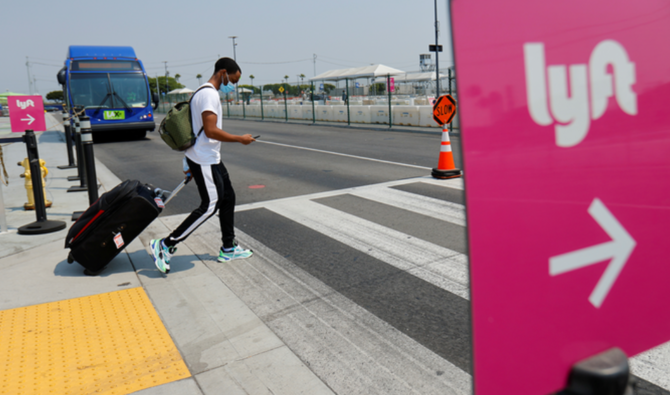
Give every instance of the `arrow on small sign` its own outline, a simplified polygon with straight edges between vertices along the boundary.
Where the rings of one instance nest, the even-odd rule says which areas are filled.
[[[554,276],[592,265],[610,259],[612,259],[590,296],[589,300],[597,309],[601,306],[637,243],[599,199],[595,198],[589,207],[588,212],[610,237],[612,241],[549,258],[549,275]]]
[[[21,121],[28,121],[28,125],[30,125],[35,121],[35,117],[34,119],[30,114],[27,114],[28,119],[21,119]]]

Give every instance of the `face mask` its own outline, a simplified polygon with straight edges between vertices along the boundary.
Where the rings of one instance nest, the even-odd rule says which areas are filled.
[[[221,92],[225,94],[234,92],[235,90],[235,86],[229,81],[230,82],[226,85],[223,84],[223,79],[222,77],[222,82],[220,88],[219,88]]]

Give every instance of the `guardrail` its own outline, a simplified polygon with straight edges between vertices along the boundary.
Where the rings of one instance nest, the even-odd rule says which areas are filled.
[[[340,104],[313,104],[308,101],[285,105],[282,101],[259,104],[253,103],[249,105],[244,104],[228,105],[224,104],[224,116],[228,118],[265,120],[305,121],[318,122],[339,123],[349,125],[353,124],[388,125],[432,128],[441,130],[441,126],[434,122],[431,105],[391,105],[391,114],[388,105],[353,105],[347,106]],[[458,129],[460,125],[457,114],[452,123],[452,129]]]

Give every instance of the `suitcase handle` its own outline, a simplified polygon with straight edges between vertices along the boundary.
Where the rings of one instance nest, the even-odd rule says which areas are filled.
[[[175,197],[180,190],[193,178],[191,177],[186,177],[172,192],[166,191],[161,190],[160,194],[162,194],[161,198],[164,199],[163,205],[167,205],[170,200]],[[167,199],[165,199],[166,194],[167,195]]]

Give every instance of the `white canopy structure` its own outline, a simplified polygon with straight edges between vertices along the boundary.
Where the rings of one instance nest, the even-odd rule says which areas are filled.
[[[186,88],[179,88],[181,89],[176,89],[169,92],[166,94],[184,94],[193,93],[194,91],[190,89]]]
[[[422,73],[407,73],[403,75],[398,75],[394,76],[395,83],[402,82],[406,82],[429,81],[436,81],[436,72],[424,72]],[[448,78],[448,75],[440,73],[440,79]]]
[[[393,76],[406,73],[404,71],[392,68],[384,65],[379,64],[377,65],[373,65],[355,68],[341,69],[328,71],[309,79],[312,81],[323,80],[335,81],[347,79],[374,77],[382,77],[390,75]]]

